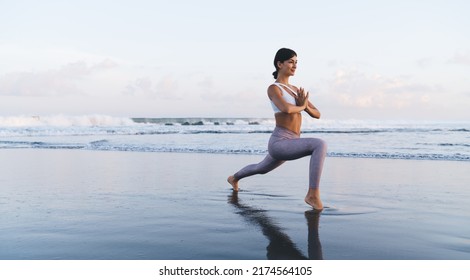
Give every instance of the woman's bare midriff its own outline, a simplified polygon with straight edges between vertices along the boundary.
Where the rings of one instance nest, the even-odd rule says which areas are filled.
[[[290,114],[281,112],[279,112],[275,114],[276,126],[282,127],[294,132],[297,134],[300,134],[300,130],[302,119],[302,115],[299,113]]]

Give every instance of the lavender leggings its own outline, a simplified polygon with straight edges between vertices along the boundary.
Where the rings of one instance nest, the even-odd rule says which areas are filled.
[[[235,179],[239,180],[243,178],[257,174],[264,174],[276,168],[288,160],[295,160],[306,156],[311,155],[310,163],[309,184],[310,188],[319,188],[320,179],[327,148],[326,142],[321,139],[315,138],[302,138],[297,134],[285,128],[279,127],[276,126],[269,140],[268,149],[269,154],[259,163],[246,166],[236,173],[234,175]]]

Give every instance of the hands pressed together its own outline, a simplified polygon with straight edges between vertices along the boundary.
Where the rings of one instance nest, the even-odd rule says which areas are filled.
[[[304,108],[305,109],[307,109],[308,105],[309,101],[308,103],[309,92],[306,92],[304,88],[300,87],[301,88],[297,91],[296,104],[298,106],[300,106]]]

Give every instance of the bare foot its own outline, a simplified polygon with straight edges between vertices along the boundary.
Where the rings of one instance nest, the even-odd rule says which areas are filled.
[[[239,189],[238,184],[238,180],[235,179],[234,176],[229,176],[227,180],[229,184],[230,183],[232,185],[233,191],[238,191]]]
[[[318,211],[322,211],[323,210],[323,206],[322,202],[320,198],[320,193],[318,188],[315,189],[309,188],[309,190],[304,200],[307,204],[311,206],[314,210]]]
[[[318,211],[322,211],[323,209],[323,205],[320,199],[316,199],[311,197],[306,197],[305,200],[305,202],[311,206],[314,210]]]

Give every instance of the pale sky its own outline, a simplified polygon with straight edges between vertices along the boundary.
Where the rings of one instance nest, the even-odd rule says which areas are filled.
[[[305,87],[310,92],[310,101],[320,109],[323,118],[334,119],[470,120],[470,0],[414,1],[410,0],[376,1],[274,1],[237,0],[233,1],[146,1],[142,0],[116,1],[42,1],[0,1],[0,116],[71,115],[100,114],[123,117],[272,117],[272,110],[266,94],[267,87],[272,83],[273,59],[276,51],[282,47],[293,48],[298,54],[297,74],[289,80],[293,85]]]

